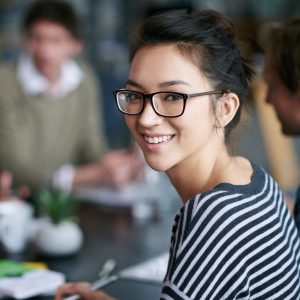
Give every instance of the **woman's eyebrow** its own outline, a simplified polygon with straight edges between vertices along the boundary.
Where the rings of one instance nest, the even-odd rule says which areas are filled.
[[[142,85],[139,84],[133,80],[129,79],[128,79],[125,84],[125,85],[129,85],[142,89],[143,88]]]
[[[169,81],[161,83],[159,86],[162,87],[170,86],[175,85],[184,85],[191,86],[188,82],[181,80],[171,80],[173,81]]]

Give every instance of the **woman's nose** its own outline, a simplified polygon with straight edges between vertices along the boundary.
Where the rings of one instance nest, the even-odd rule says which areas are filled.
[[[144,109],[140,116],[139,120],[140,124],[146,127],[154,126],[160,123],[162,119],[162,117],[157,114],[152,106],[150,101],[146,101],[145,104]]]

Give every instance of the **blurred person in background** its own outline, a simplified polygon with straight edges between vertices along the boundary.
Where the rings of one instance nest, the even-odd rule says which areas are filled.
[[[1,174],[0,187],[0,196],[5,196],[9,191],[12,182],[18,188],[29,195],[29,190],[52,186],[68,192],[79,186],[92,185],[121,186],[134,179],[139,175],[141,163],[138,155],[128,150],[116,150],[108,152],[99,114],[100,88],[90,68],[79,56],[83,48],[79,18],[72,7],[66,2],[54,0],[36,1],[29,9],[23,21],[24,41],[25,50],[16,63],[11,65],[4,65],[0,67],[0,167]]]
[[[264,27],[261,38],[263,46],[265,49],[265,54],[264,77],[268,87],[266,102],[273,106],[281,125],[282,132],[287,135],[296,136],[300,135],[300,16],[289,21],[280,23],[270,23]],[[300,230],[300,186],[296,193],[294,214],[298,230]]]
[[[244,157],[231,154],[228,147],[232,130],[238,125],[252,72],[245,58],[241,55],[236,43],[233,24],[226,16],[214,11],[187,12],[174,10],[151,17],[142,24],[131,46],[130,57],[131,66],[125,89],[113,91],[120,111],[125,114],[125,120],[134,138],[142,150],[146,161],[153,169],[165,172],[181,198],[182,206],[175,218],[172,234],[169,260],[160,299],[205,299],[209,300],[232,299],[298,299],[300,292],[300,242],[296,227],[284,201],[282,192],[274,180],[260,166]],[[90,300],[111,299],[101,292],[91,291],[87,283],[65,284],[57,292],[55,300],[62,300],[65,295],[79,294],[81,298]]]

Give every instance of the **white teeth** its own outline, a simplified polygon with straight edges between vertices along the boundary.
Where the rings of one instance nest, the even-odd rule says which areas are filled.
[[[146,141],[151,144],[157,144],[163,142],[165,142],[171,139],[172,136],[170,135],[166,136],[152,137],[144,136],[145,141]]]

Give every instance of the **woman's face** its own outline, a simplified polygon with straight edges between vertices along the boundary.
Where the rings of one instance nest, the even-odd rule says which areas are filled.
[[[216,132],[215,123],[215,119],[212,112],[210,96],[200,96],[202,97],[188,98],[183,116],[173,118],[162,117],[156,114],[152,107],[149,99],[146,100],[145,107],[142,113],[138,115],[126,115],[125,119],[128,126],[137,143],[141,148],[148,164],[154,169],[160,171],[167,171],[185,162],[193,164],[198,160],[210,154],[215,141],[220,138]],[[132,62],[126,89],[137,91],[144,93],[152,93],[165,91],[172,92],[176,92],[189,94],[210,91],[214,90],[208,80],[195,65],[190,62],[180,54],[175,45],[160,45],[143,47],[136,54]]]

